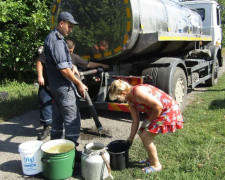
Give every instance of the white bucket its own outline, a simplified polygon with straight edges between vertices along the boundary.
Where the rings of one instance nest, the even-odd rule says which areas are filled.
[[[23,172],[25,175],[34,175],[39,173],[42,172],[41,154],[41,150],[40,148],[43,143],[42,141],[29,141],[24,143],[23,143],[19,145],[19,151],[21,156],[21,160],[22,164]]]

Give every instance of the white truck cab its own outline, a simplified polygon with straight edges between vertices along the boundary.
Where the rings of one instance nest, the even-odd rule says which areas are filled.
[[[208,44],[211,45],[215,45],[220,47],[221,49],[222,39],[222,30],[220,12],[220,6],[216,1],[205,0],[201,1],[191,1],[181,2],[181,4],[186,6],[193,10],[194,10],[199,13],[202,19],[203,26],[202,29],[202,34],[204,35],[208,35],[212,36],[212,42]]]

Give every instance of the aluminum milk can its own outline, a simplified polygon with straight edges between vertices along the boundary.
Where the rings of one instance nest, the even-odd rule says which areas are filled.
[[[97,142],[93,142],[86,145],[85,146],[81,156],[81,173],[84,179],[87,180],[100,180],[105,179],[110,175],[112,178],[111,174],[110,161],[110,156],[106,149],[106,147],[101,143]]]

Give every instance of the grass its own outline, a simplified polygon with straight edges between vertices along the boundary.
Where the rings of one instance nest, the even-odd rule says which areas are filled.
[[[178,130],[172,134],[162,134],[156,137],[155,142],[158,151],[158,155],[163,166],[163,171],[152,174],[145,174],[141,172],[142,165],[136,163],[140,160],[147,159],[147,155],[139,138],[136,139],[129,152],[130,160],[129,168],[122,171],[113,171],[112,174],[116,179],[127,180],[125,179],[134,180],[155,180],[153,179],[162,180],[168,179],[179,180],[220,180],[225,179],[225,127],[224,129],[225,121],[225,75],[219,79],[218,84],[214,87],[209,88],[206,92],[197,96],[193,103],[186,107],[183,113],[185,120],[184,128],[182,130]]]
[[[7,81],[1,85],[0,86],[0,92],[6,91],[9,95],[7,100],[0,99],[0,122],[5,121],[10,118],[24,113],[29,110],[33,110],[38,108],[37,94],[38,90],[33,84],[29,84],[25,83],[24,82],[20,83],[16,81],[10,82]]]

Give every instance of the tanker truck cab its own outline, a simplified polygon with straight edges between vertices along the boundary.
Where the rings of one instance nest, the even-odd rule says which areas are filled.
[[[220,15],[220,5],[215,1],[202,0],[200,1],[188,1],[179,3],[168,0],[116,0],[110,1],[58,0],[54,0],[51,12],[51,25],[52,29],[56,26],[58,14],[63,11],[69,11],[78,23],[70,34],[68,38],[75,41],[76,47],[75,52],[84,59],[90,61],[104,63],[109,65],[110,69],[97,69],[81,73],[81,79],[88,87],[89,94],[95,108],[98,109],[129,112],[128,104],[109,100],[108,91],[111,84],[115,79],[122,79],[127,81],[133,85],[144,83],[153,85],[166,92],[176,100],[182,110],[185,106],[187,93],[187,89],[195,87],[202,83],[212,86],[217,83],[219,66],[222,66],[221,46],[222,34]],[[107,41],[108,45],[108,49],[102,52],[90,56],[90,48],[103,40]],[[87,107],[86,101],[81,98],[80,103],[81,107]]]
[[[199,13],[201,17],[202,21],[202,34],[205,35],[210,35],[212,36],[212,40],[208,45],[214,46],[212,45],[219,46],[221,50],[222,34],[221,16],[220,11],[221,9],[219,4],[215,1],[185,1],[187,2],[183,2],[182,4]]]
[[[221,10],[224,8],[215,1],[201,0],[203,1],[190,1],[182,2],[181,4],[186,6],[200,14],[202,21],[202,35],[210,35],[212,38],[212,40],[206,44],[205,43],[205,47],[201,47],[199,48],[204,49],[205,48],[210,50],[211,58],[213,60],[211,70],[210,68],[212,74],[212,78],[208,79],[205,83],[210,86],[216,85],[217,81],[217,76],[219,67],[223,66],[222,47],[222,37],[223,31],[222,33],[221,14]]]

